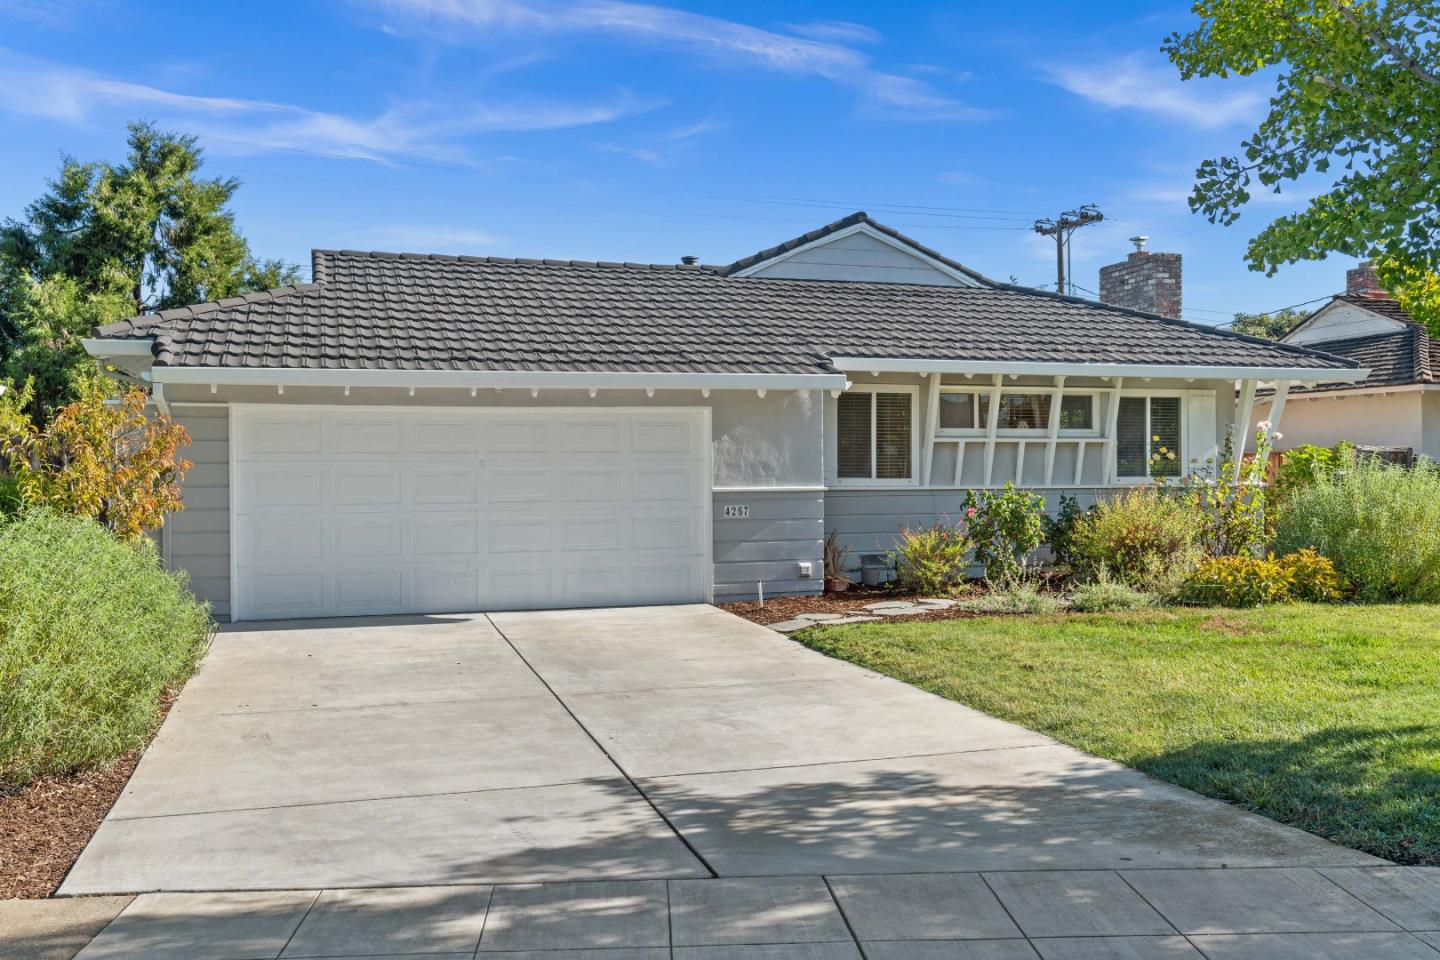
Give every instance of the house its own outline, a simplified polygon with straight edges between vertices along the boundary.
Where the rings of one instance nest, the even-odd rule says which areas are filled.
[[[163,554],[222,615],[240,619],[720,600],[821,589],[823,535],[832,529],[859,552],[888,549],[900,527],[957,514],[966,489],[1013,483],[1086,499],[1215,457],[1223,436],[1247,433],[1256,384],[1353,382],[1366,374],[1360,363],[1135,311],[998,283],[858,213],[724,267],[315,251],[312,282],[144,316],[98,328],[87,350],[152,388],[154,404],[190,430],[186,509],[164,527]],[[1149,455],[1162,444],[1182,457],[1152,466]]]
[[[1286,426],[1275,447],[1282,451],[1304,444],[1331,446],[1344,441],[1395,452],[1405,458],[1423,455],[1440,461],[1440,341],[1407,315],[1404,309],[1384,290],[1369,263],[1347,271],[1346,293],[1336,296],[1296,325],[1281,341],[1352,359],[1371,371],[1365,379],[1354,383],[1326,383],[1292,391],[1283,411]],[[1257,408],[1262,416],[1270,414],[1272,405],[1268,398],[1259,399]]]

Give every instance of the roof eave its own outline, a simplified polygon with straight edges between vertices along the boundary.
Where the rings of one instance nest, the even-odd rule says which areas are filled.
[[[1084,377],[1118,377],[1212,379],[1296,380],[1319,383],[1354,383],[1367,378],[1369,370],[1356,367],[1336,367],[1332,368],[1186,364],[1141,364],[1073,362],[958,360],[838,356],[831,358],[831,365],[842,372],[1037,375]]]
[[[166,366],[156,366],[151,373],[156,383],[270,386],[306,386],[436,388],[627,389],[750,390],[844,389],[850,384],[841,373],[757,373],[621,371],[543,371],[501,370],[493,371]]]

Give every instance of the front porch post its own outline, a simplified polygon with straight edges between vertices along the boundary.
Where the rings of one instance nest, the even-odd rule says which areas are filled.
[[[1236,408],[1236,415],[1232,426],[1231,439],[1232,456],[1234,461],[1232,481],[1238,482],[1241,475],[1243,458],[1250,431],[1250,421],[1253,415],[1254,403],[1257,381],[1252,379],[1242,381]]]
[[[1275,393],[1272,400],[1269,416],[1271,426],[1270,431],[1272,435],[1279,431],[1281,420],[1285,407],[1291,383],[1289,380],[1276,380],[1275,385]]]

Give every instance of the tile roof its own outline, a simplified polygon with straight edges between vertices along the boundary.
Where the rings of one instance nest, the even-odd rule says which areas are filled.
[[[705,267],[329,251],[314,252],[314,282],[143,316],[96,329],[99,338],[154,338],[154,363],[161,365],[273,368],[746,373],[827,373],[831,356],[852,356],[962,360],[1333,368],[1356,364],[1299,348],[1092,302],[1003,284],[972,287],[734,277]]]
[[[1420,324],[1412,320],[1400,304],[1394,299],[1340,294],[1333,300],[1351,304],[1404,324],[1403,329],[1357,337],[1313,342],[1312,346],[1329,354],[1353,359],[1370,372],[1365,380],[1355,384],[1321,384],[1305,390],[1308,392],[1432,383],[1440,383],[1440,339],[1433,336]]]

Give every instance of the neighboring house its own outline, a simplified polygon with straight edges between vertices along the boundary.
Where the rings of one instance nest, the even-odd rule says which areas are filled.
[[[1283,408],[1285,426],[1275,448],[1282,451],[1304,444],[1331,446],[1342,441],[1440,459],[1440,341],[1412,319],[1383,289],[1367,263],[1348,271],[1346,293],[1337,296],[1296,325],[1282,341],[1354,360],[1370,371],[1368,377],[1358,383],[1330,383],[1292,390]],[[1269,398],[1257,398],[1257,412],[1263,417],[1272,410]]]
[[[185,509],[162,532],[163,553],[223,615],[239,619],[719,600],[821,589],[822,536],[833,529],[859,552],[889,549],[901,527],[958,515],[965,490],[1009,483],[1088,499],[1148,479],[1151,452],[1162,445],[1181,454],[1165,472],[1214,457],[1223,438],[1253,422],[1243,401],[1257,383],[1352,381],[1365,373],[1356,363],[1130,310],[998,284],[859,213],[725,267],[315,251],[312,283],[142,316],[98,329],[86,349],[152,386],[154,403],[191,431]]]

